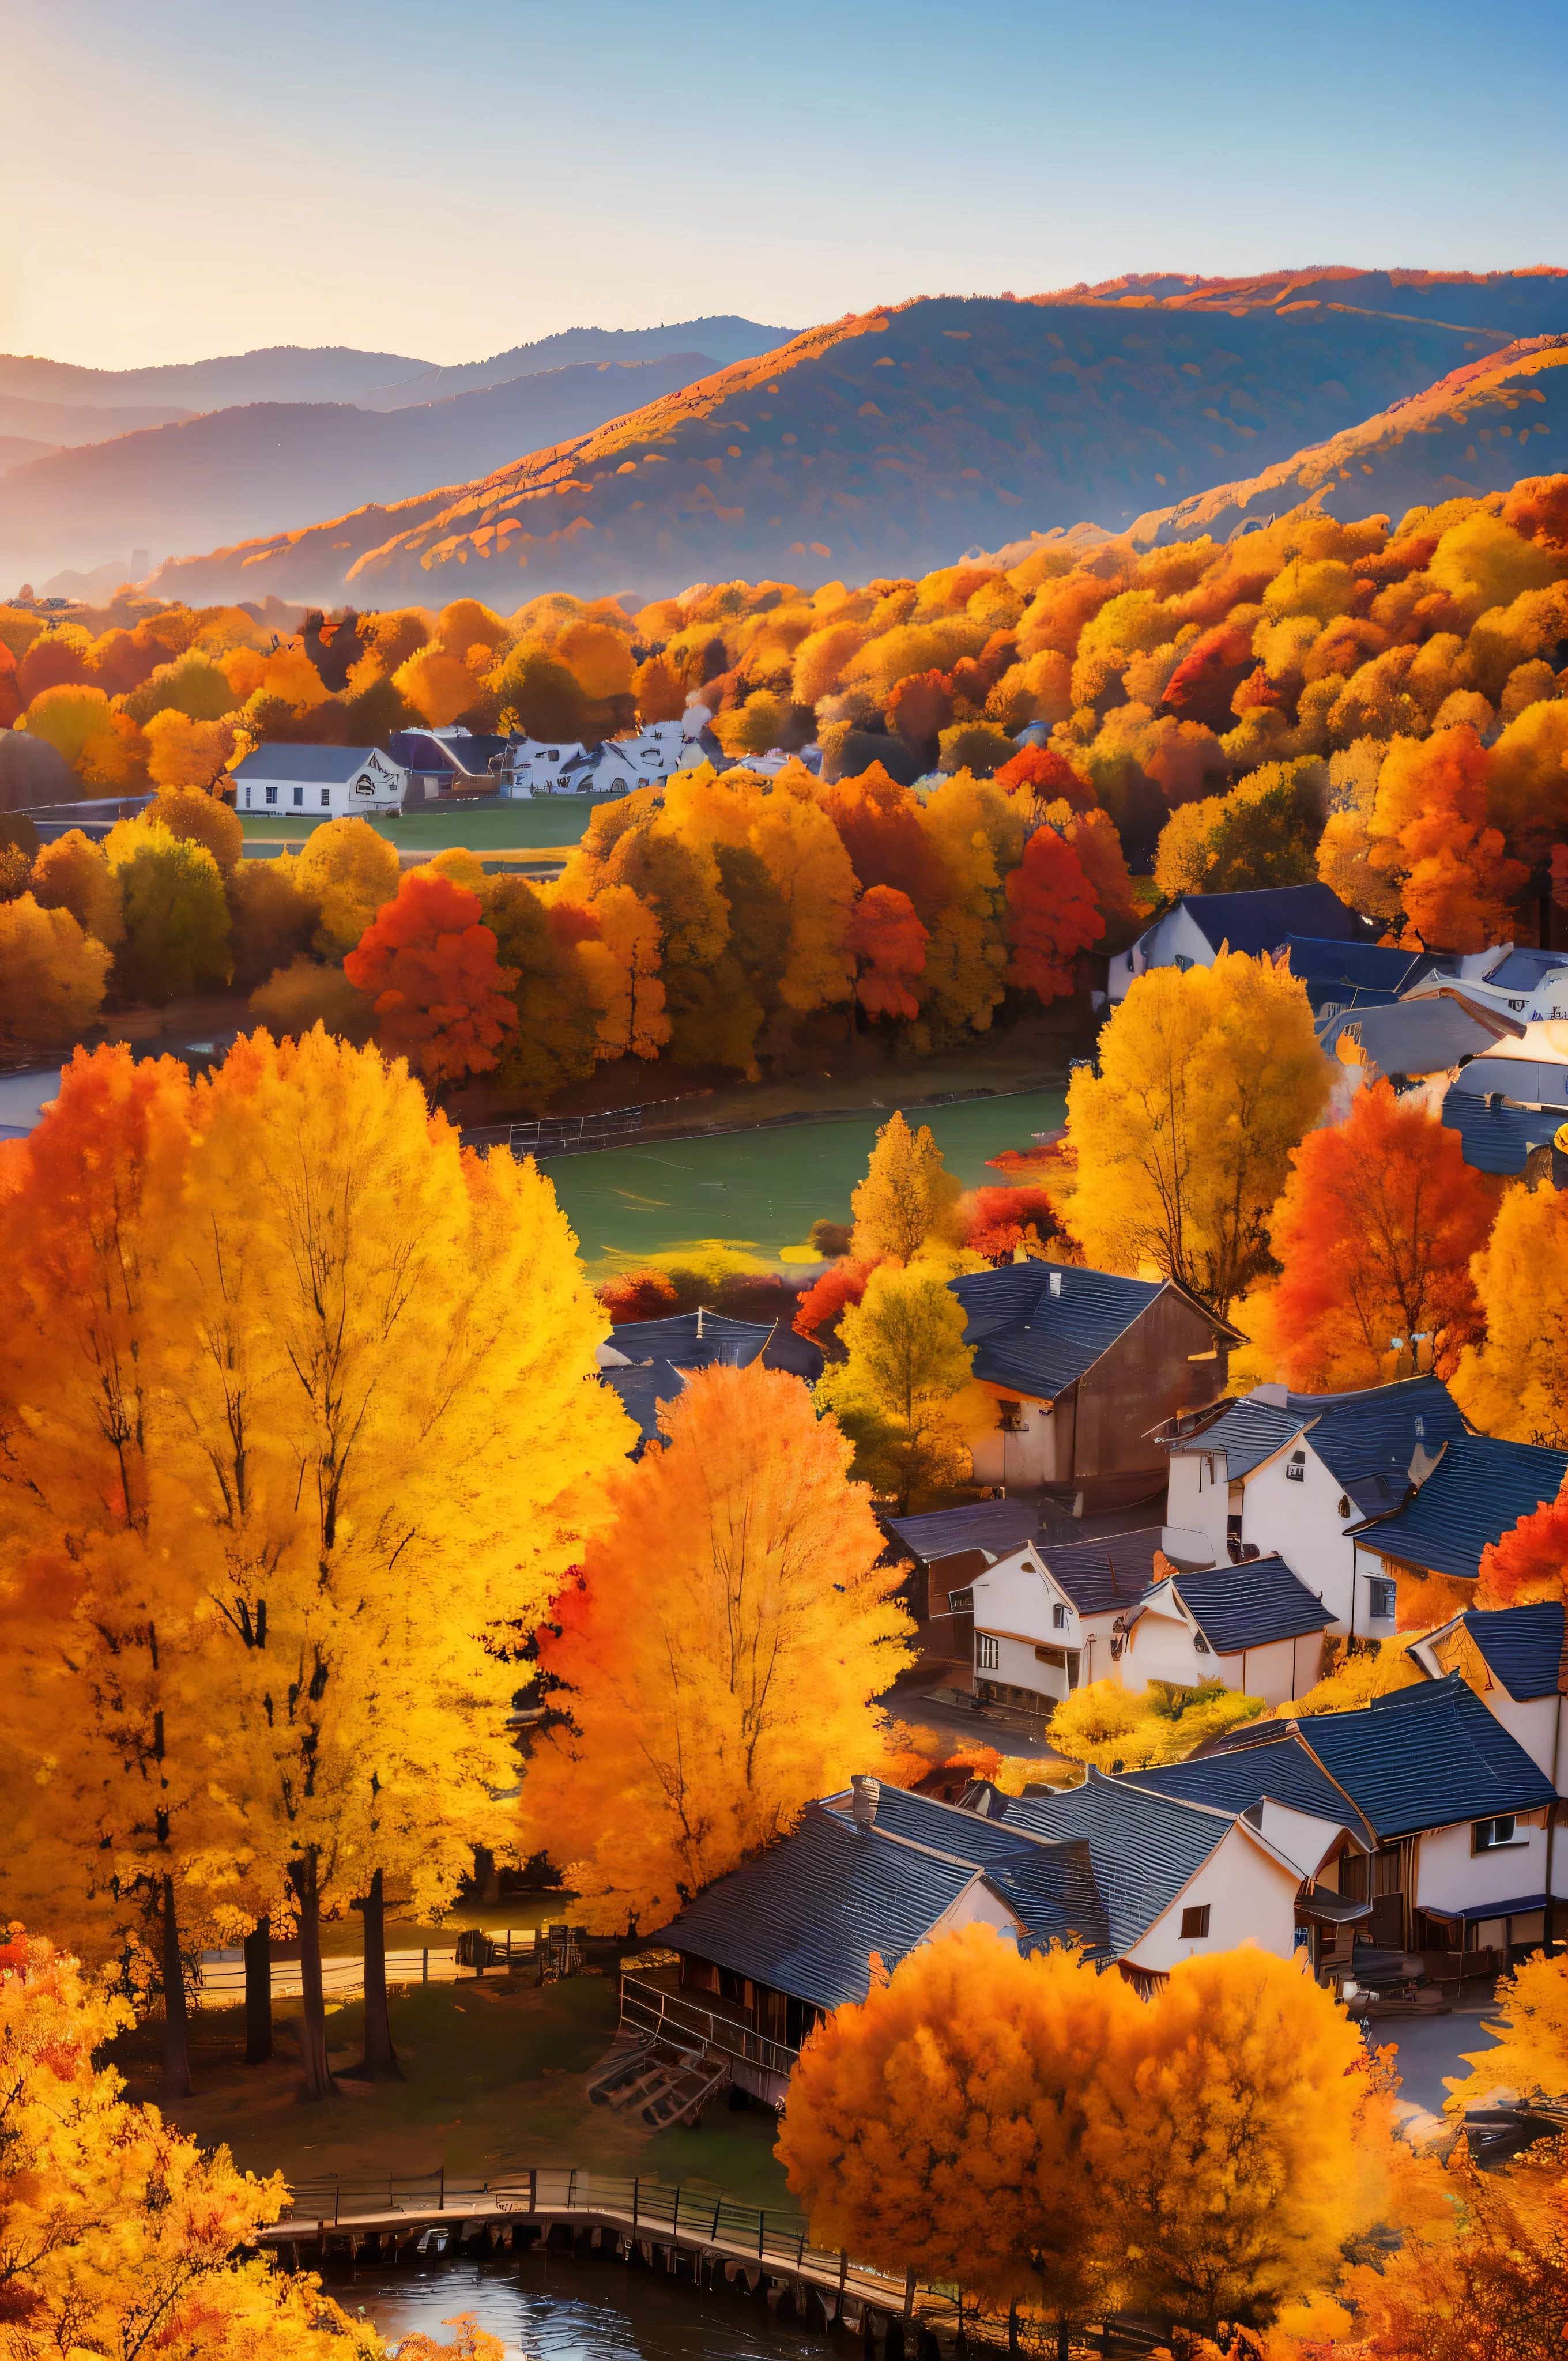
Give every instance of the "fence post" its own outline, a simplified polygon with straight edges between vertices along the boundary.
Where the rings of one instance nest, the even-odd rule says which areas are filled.
[[[638,2223],[639,2180],[634,2176],[633,2191],[632,2226],[635,2231]]]
[[[444,2161],[439,2169],[439,2196],[438,2210],[444,2212]]]
[[[673,2237],[675,2234],[678,2224],[679,2205],[681,2191],[678,2184],[674,2195],[671,2227]]]
[[[334,2222],[335,2227],[338,2223],[340,2211],[341,2191],[341,2180],[334,2183]]]
[[[422,1950],[422,1982],[427,1984],[429,1981],[429,1949],[427,1945]]]
[[[905,2322],[911,2321],[913,2315],[916,2279],[916,2268],[912,2265],[907,2268],[903,2315]]]
[[[718,2200],[716,2203],[712,2230],[710,2234],[710,2243],[717,2240],[718,2231],[723,2198],[722,2189]]]
[[[765,2209],[759,2212],[759,2240],[758,2250],[759,2259],[762,2259],[764,2251],[765,2224]]]

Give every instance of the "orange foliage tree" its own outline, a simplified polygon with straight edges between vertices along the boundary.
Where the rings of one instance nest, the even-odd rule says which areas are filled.
[[[1501,1609],[1538,1602],[1561,1602],[1568,1598],[1568,1487],[1566,1483],[1554,1499],[1541,1506],[1484,1548],[1475,1603],[1484,1609]]]
[[[439,874],[417,868],[405,874],[396,896],[379,911],[343,965],[349,982],[373,1000],[383,1048],[391,1055],[408,1055],[411,1065],[436,1084],[496,1066],[499,1047],[517,1024],[517,1009],[507,994],[518,980],[517,972],[499,967],[495,933],[481,923],[478,897]]]
[[[1032,990],[1043,1005],[1073,990],[1075,957],[1099,939],[1104,929],[1102,917],[1073,848],[1053,828],[1036,828],[1025,845],[1022,862],[1006,875],[1005,891],[1008,912],[1007,938],[1011,952],[1006,980]]]
[[[538,1647],[542,1672],[571,1715],[538,1745],[523,1779],[521,1842],[529,1852],[547,1848],[603,1924],[632,1915],[660,1924],[688,1896],[783,1832],[805,1802],[882,1764],[887,1745],[873,1703],[908,1660],[909,1620],[894,1602],[898,1570],[878,1565],[883,1546],[866,1491],[845,1479],[850,1449],[797,1378],[753,1365],[697,1370],[659,1417],[666,1440],[611,1481],[611,1520],[587,1545],[580,1576],[558,1597]]]
[[[1350,1389],[1379,1383],[1392,1339],[1426,1338],[1439,1375],[1452,1376],[1463,1347],[1481,1335],[1481,1311],[1469,1264],[1490,1233],[1493,1205],[1482,1178],[1464,1162],[1461,1137],[1381,1081],[1357,1093],[1344,1125],[1311,1132],[1290,1152],[1293,1170],[1268,1223],[1273,1254],[1283,1268],[1278,1282],[1258,1306],[1268,1345],[1287,1383],[1302,1390]]]
[[[875,1262],[857,1260],[845,1257],[833,1263],[802,1295],[792,1324],[798,1334],[815,1339],[825,1326],[831,1327],[848,1307],[858,1305],[862,1300]]]
[[[1395,739],[1382,764],[1370,824],[1372,865],[1396,883],[1404,910],[1406,945],[1469,952],[1507,939],[1512,932],[1508,907],[1526,883],[1525,866],[1508,857],[1502,833],[1487,824],[1487,794],[1491,758],[1471,725],[1442,730],[1426,741]]]

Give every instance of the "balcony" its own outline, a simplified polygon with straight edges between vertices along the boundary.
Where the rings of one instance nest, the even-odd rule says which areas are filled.
[[[714,2052],[751,2070],[742,2083],[776,2104],[799,2057],[796,2050],[757,2033],[740,2006],[710,1994],[698,2000],[677,1990],[677,1969],[640,1976],[621,1976],[620,2027],[641,2041],[658,2041],[692,2052]]]

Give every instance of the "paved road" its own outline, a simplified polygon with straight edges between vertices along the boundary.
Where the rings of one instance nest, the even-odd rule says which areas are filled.
[[[1398,2019],[1368,2025],[1367,2035],[1370,2047],[1397,2047],[1396,2066],[1401,2077],[1401,2098],[1441,2115],[1447,2095],[1443,2078],[1465,2076],[1470,2070],[1463,2053],[1486,2050],[1496,2045],[1483,2028],[1486,2019],[1497,2020],[1495,2001],[1466,1996],[1448,2016],[1409,2020]]]

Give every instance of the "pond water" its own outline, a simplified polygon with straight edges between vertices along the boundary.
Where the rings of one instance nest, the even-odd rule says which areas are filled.
[[[700,2291],[617,2263],[538,2252],[515,2259],[334,2271],[325,2280],[328,2292],[351,2314],[362,2310],[390,2344],[416,2331],[445,2343],[455,2332],[442,2324],[466,2312],[505,2344],[509,2361],[526,2355],[539,2361],[822,2361],[824,2344],[776,2324],[763,2304],[731,2291]]]
[[[894,1102],[885,1109],[859,1116],[548,1158],[543,1166],[578,1238],[585,1263],[638,1262],[655,1252],[712,1241],[748,1249],[762,1258],[806,1259],[807,1233],[815,1220],[850,1221],[851,1191],[864,1176],[870,1150]],[[1027,1149],[1033,1133],[1061,1125],[1066,1103],[1060,1092],[1036,1091],[910,1112],[912,1125],[928,1124],[948,1167],[967,1187],[1004,1184],[1005,1175],[987,1170],[987,1159],[1007,1147]]]

